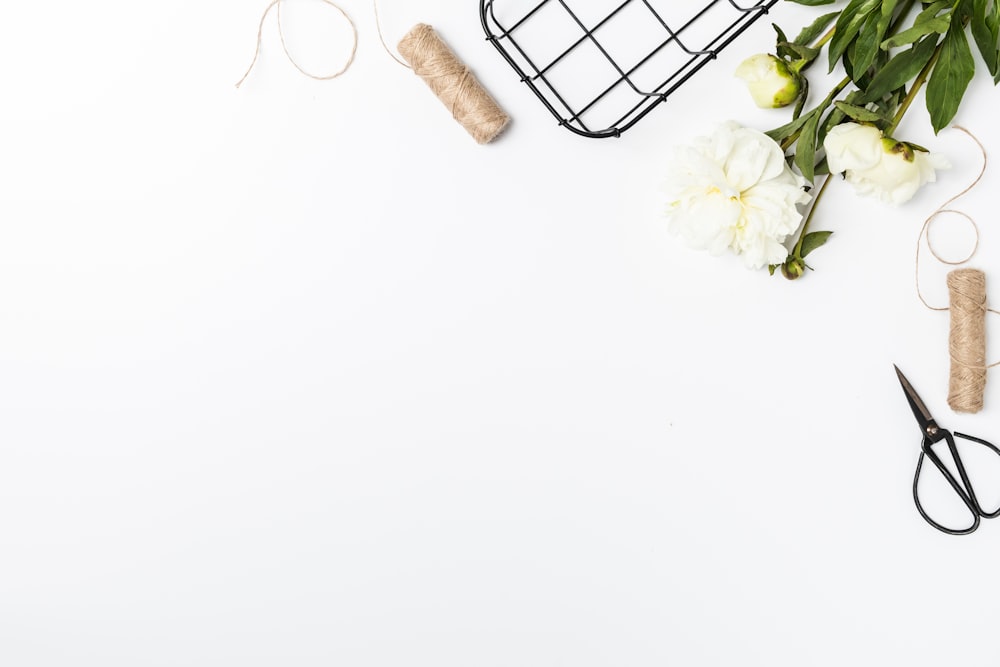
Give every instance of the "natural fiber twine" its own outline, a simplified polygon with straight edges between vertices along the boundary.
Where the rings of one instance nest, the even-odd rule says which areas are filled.
[[[510,118],[473,75],[429,25],[417,23],[398,44],[398,49],[404,60],[399,59],[387,46],[382,31],[377,0],[372,0],[378,37],[385,51],[400,64],[411,69],[422,78],[457,120],[480,145],[494,140],[509,124]],[[235,85],[239,88],[252,71],[260,54],[265,20],[272,9],[276,10],[279,36],[285,55],[295,68],[308,77],[319,80],[333,79],[345,73],[354,61],[358,45],[358,35],[356,25],[344,9],[331,0],[320,0],[338,11],[350,25],[353,41],[349,57],[340,69],[330,74],[318,75],[307,71],[296,61],[287,47],[282,26],[281,11],[282,0],[271,0],[260,19],[254,56],[246,72]]]
[[[915,266],[916,288],[918,297],[927,308],[937,311],[950,311],[949,349],[950,364],[948,405],[957,413],[976,413],[983,410],[987,371],[1000,363],[986,364],[986,314],[1000,312],[988,307],[985,273],[979,269],[967,268],[951,270],[946,279],[949,295],[949,307],[932,306],[921,293],[919,277],[920,269],[921,241],[925,239],[930,253],[941,263],[954,266],[967,262],[976,254],[979,244],[979,229],[974,219],[966,213],[948,207],[979,184],[985,173],[988,161],[987,154],[982,144],[971,132],[959,126],[953,127],[973,139],[981,153],[983,163],[975,180],[959,193],[946,201],[925,220],[918,238]],[[956,260],[948,260],[935,250],[930,240],[930,227],[939,216],[946,213],[956,215],[968,222],[975,233],[975,243],[969,255]]]
[[[986,317],[987,309],[986,276],[982,270],[968,268],[954,270],[947,275],[950,303],[950,318],[949,349],[951,360],[948,401],[949,406],[956,412],[976,413],[983,409],[983,400],[987,377],[986,352]]]
[[[350,26],[352,34],[352,44],[349,56],[344,64],[336,71],[332,73],[319,75],[309,72],[298,63],[292,55],[287,46],[282,25],[281,12],[281,5],[283,0],[272,0],[264,10],[259,23],[255,50],[253,58],[247,70],[236,84],[236,88],[240,88],[253,69],[261,52],[264,23],[271,9],[276,9],[278,32],[282,48],[287,58],[298,71],[307,77],[318,80],[328,80],[336,78],[345,73],[351,66],[355,58],[358,46],[358,35],[357,28],[354,22],[344,9],[331,0],[320,0],[338,11]]]
[[[494,140],[508,125],[510,118],[476,79],[467,66],[463,64],[430,26],[425,24],[416,24],[398,44],[398,51],[409,64],[415,73],[422,78],[457,120],[479,144],[486,144]]]

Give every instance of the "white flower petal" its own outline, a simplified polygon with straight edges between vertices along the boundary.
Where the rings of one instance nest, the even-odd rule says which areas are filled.
[[[876,197],[884,202],[897,206],[909,201],[925,183],[936,182],[936,168],[946,168],[950,166],[943,156],[912,149],[903,150],[903,146],[892,139],[886,139],[881,142],[881,152],[879,161],[870,167],[862,169],[848,169],[844,175],[860,195]]]
[[[724,170],[730,186],[739,193],[762,181],[778,177],[783,173],[785,166],[783,153],[777,144],[761,133],[746,128],[734,133],[734,141],[724,163]]]
[[[755,268],[783,262],[788,255],[783,243],[801,224],[802,215],[798,207],[811,199],[804,189],[805,180],[789,168],[780,147],[765,134],[727,122],[719,127],[713,135],[696,140],[694,147],[676,151],[668,174],[666,215],[669,229],[694,248],[716,253],[729,250],[742,255],[746,265]]]
[[[831,173],[839,173],[849,169],[867,169],[876,166],[881,159],[882,151],[881,143],[882,133],[875,127],[848,122],[836,126],[829,131],[824,141],[824,148]]]

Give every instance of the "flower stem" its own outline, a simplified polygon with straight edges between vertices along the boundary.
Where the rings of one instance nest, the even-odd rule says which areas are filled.
[[[817,207],[821,199],[832,179],[832,175],[828,175],[814,197],[812,205],[806,217],[797,242],[791,254],[793,258],[802,260],[801,251],[810,224]]]
[[[900,105],[891,123],[885,131],[885,136],[891,136],[902,120],[905,114],[917,96],[920,90],[926,82],[930,74],[935,67],[939,59],[946,40],[942,39],[935,49],[930,59],[914,80],[909,90]],[[968,25],[968,18],[963,22],[963,28]]]
[[[820,49],[830,41],[835,34],[836,26],[830,28],[827,32],[816,41],[810,45],[813,49],[814,48]]]
[[[926,82],[931,72],[934,68],[940,56],[944,42],[944,40],[937,46],[931,58],[921,71],[920,71],[900,105],[890,124],[883,133],[887,136],[892,136],[922,87]]]
[[[829,94],[819,106],[824,107],[828,106],[851,82],[850,76],[845,76],[840,82],[836,84]],[[783,151],[787,151],[790,147],[796,143],[801,134],[801,127],[783,140],[780,144]]]

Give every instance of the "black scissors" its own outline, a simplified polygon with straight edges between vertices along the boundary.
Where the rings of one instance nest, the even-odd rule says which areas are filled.
[[[971,534],[979,527],[981,518],[994,518],[1000,515],[1000,508],[993,512],[988,512],[983,509],[978,500],[956,445],[955,437],[983,446],[1000,456],[1000,449],[985,440],[961,433],[952,433],[938,425],[917,393],[898,367],[894,366],[899,380],[922,433],[921,449],[913,481],[913,493],[915,504],[922,517],[931,525],[943,532],[953,535]],[[932,462],[971,513],[973,518],[972,524],[966,528],[956,529],[947,527],[932,519],[925,510],[920,500],[918,492],[918,481],[926,457]],[[958,472],[958,480],[947,468],[932,447],[942,441],[946,441],[948,450]]]

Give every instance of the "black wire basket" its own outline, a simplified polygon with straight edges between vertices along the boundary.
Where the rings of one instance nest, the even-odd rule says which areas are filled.
[[[678,89],[779,0],[744,0],[742,5],[730,0],[480,0],[480,14],[486,36],[561,125],[578,134],[596,138],[620,136]]]

